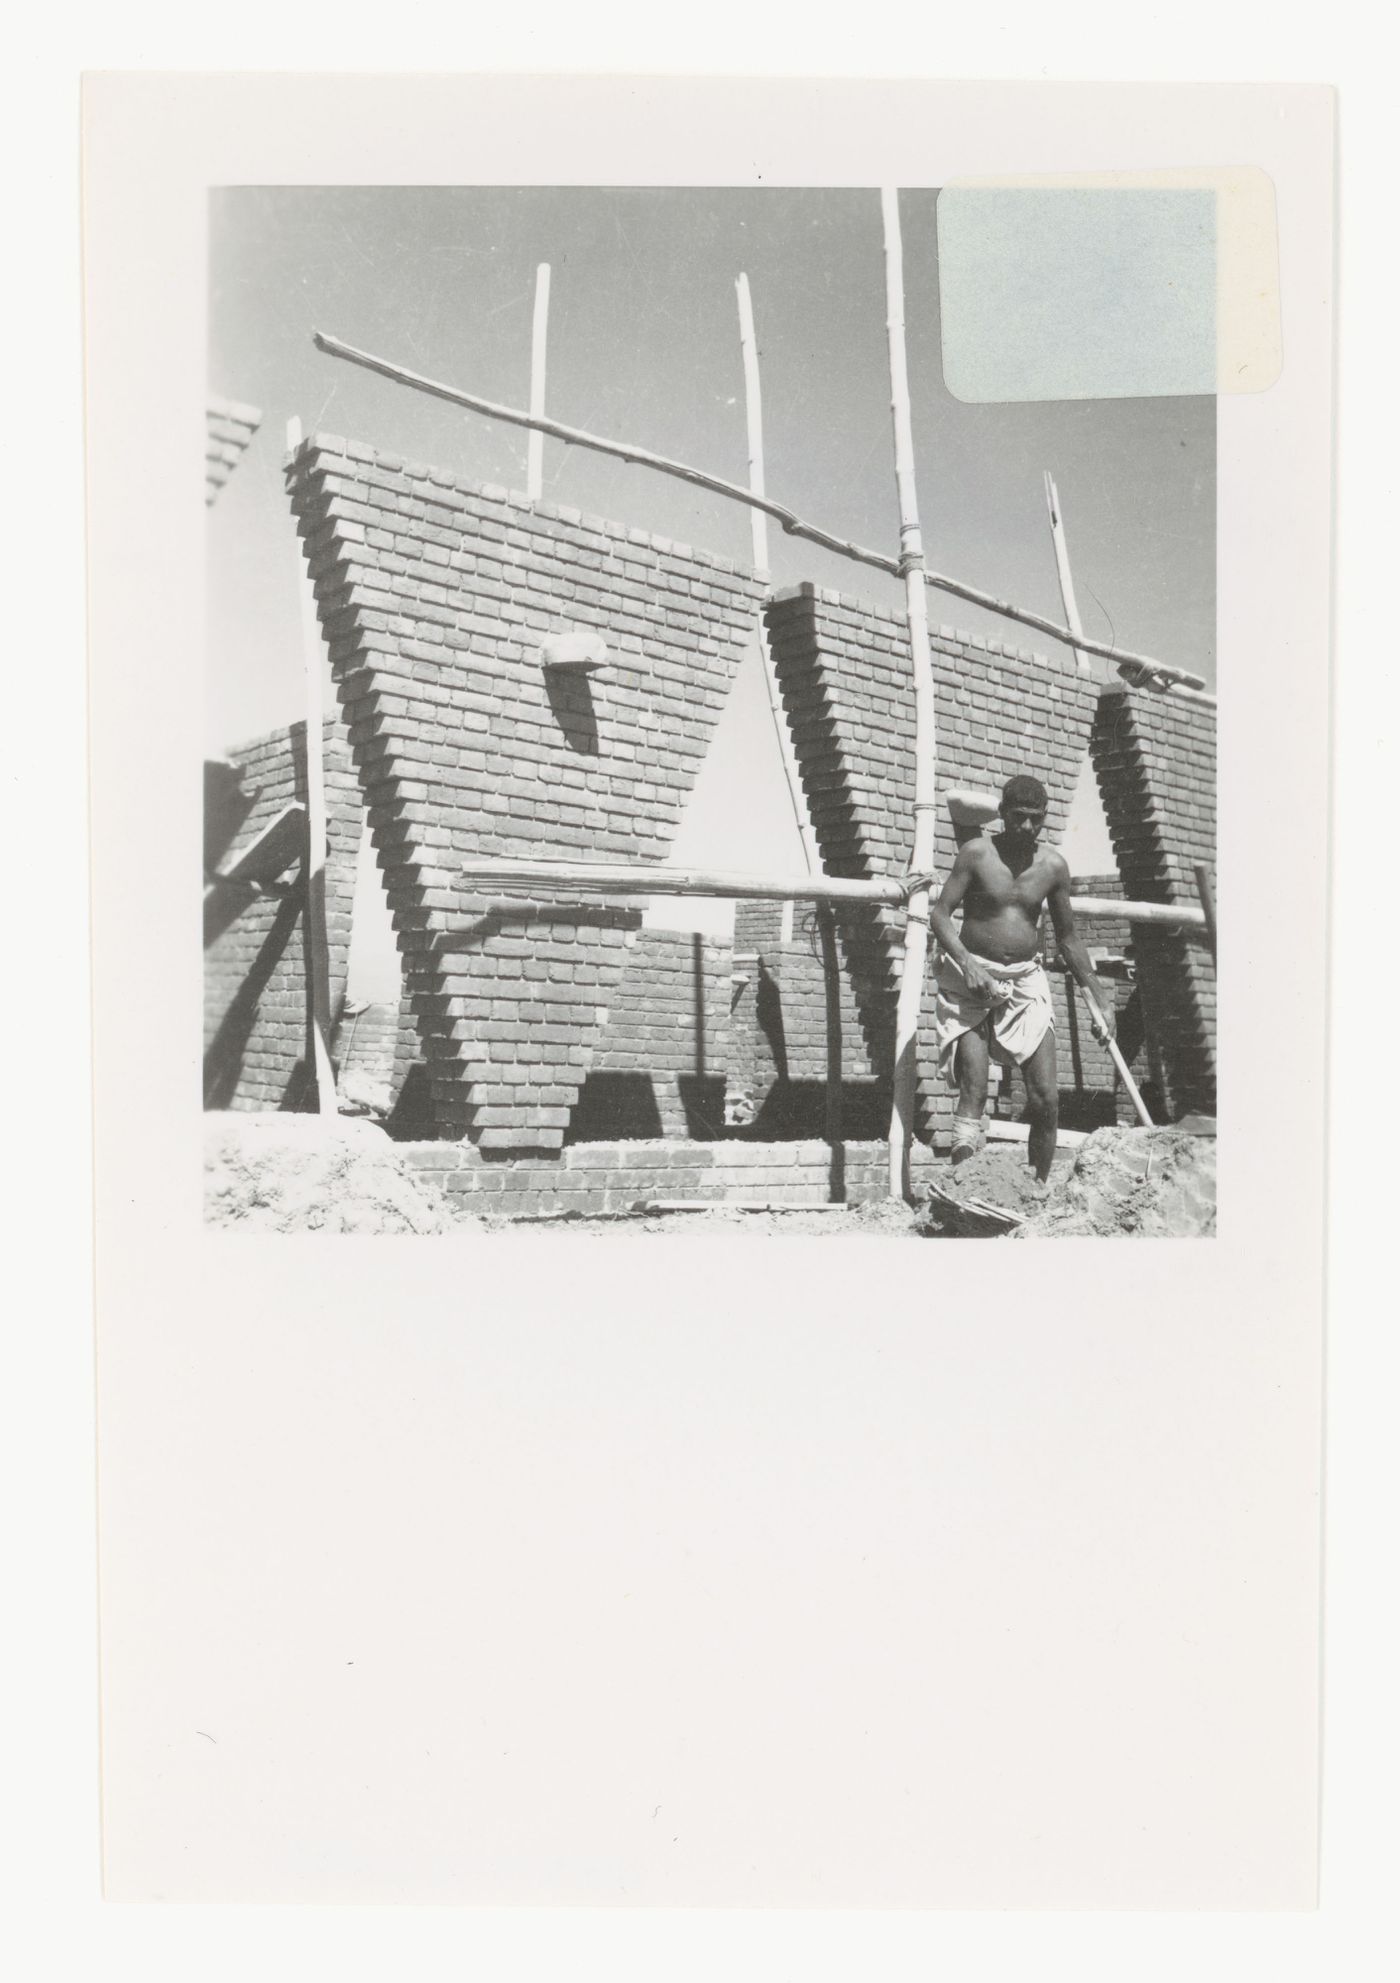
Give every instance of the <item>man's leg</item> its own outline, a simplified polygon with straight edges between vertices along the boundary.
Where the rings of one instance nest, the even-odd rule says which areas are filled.
[[[1049,1029],[1032,1056],[1020,1066],[1026,1089],[1029,1124],[1028,1160],[1038,1180],[1043,1183],[1048,1179],[1057,1144],[1058,1112],[1058,1090],[1055,1033]]]
[[[958,1085],[958,1099],[951,1161],[956,1165],[976,1154],[979,1138],[969,1130],[972,1124],[980,1128],[987,1101],[990,1054],[984,1027],[962,1033],[957,1042],[954,1064]]]

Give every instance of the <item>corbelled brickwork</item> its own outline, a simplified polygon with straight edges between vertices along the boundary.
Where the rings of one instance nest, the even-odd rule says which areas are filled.
[[[206,504],[212,504],[238,464],[262,421],[260,409],[211,397],[206,410]]]
[[[907,628],[902,616],[842,595],[805,586],[773,596],[766,613],[774,661],[814,827],[827,872],[861,878],[906,872],[912,847],[914,776],[914,708]],[[1007,777],[1022,770],[1041,777],[1050,795],[1047,838],[1061,837],[1093,718],[1097,688],[1069,656],[1048,658],[944,627],[931,630],[938,734],[938,788],[963,785],[998,789]],[[895,910],[842,911],[841,937],[872,1066],[887,1080],[892,1054],[903,914]],[[947,1124],[953,1106],[927,1048],[920,1055],[919,1133],[926,1138]],[[957,852],[951,822],[941,805],[936,818],[935,871],[946,874]],[[921,1021],[921,1039],[931,1040],[931,990]]]
[[[1210,702],[1185,694],[1163,695],[1114,683],[1102,691],[1092,735],[1092,757],[1124,888],[1133,899],[1198,905],[1192,863],[1203,861],[1214,880],[1216,823],[1216,711]],[[1135,925],[1131,942],[1144,1024],[1170,1120],[1190,1111],[1216,1112],[1216,991],[1214,963],[1204,941],[1194,934]]]
[[[263,893],[246,884],[217,881],[216,870],[229,868],[287,806],[306,802],[305,725],[297,724],[236,748],[224,764],[209,766],[206,778],[206,832],[204,1090],[206,1107],[260,1109],[298,1106],[306,1088],[307,1005],[303,875],[299,861]],[[333,720],[324,727],[324,754],[327,819],[326,910],[332,1016],[339,1012],[345,989],[356,860],[362,822],[359,786],[343,727]]]
[[[559,1150],[640,919],[628,903],[577,904],[504,891],[467,898],[454,886],[454,863],[469,852],[623,860],[664,860],[761,603],[754,576],[689,547],[403,462],[335,437],[313,436],[288,459],[288,477],[405,965],[407,991],[432,1072],[428,1087],[437,1130],[494,1152]],[[611,665],[592,678],[541,665],[541,642],[570,629],[600,634]]]

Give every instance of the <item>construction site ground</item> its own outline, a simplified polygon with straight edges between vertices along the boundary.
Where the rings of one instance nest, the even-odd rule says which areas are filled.
[[[935,1173],[943,1188],[958,1198],[1011,1213],[1022,1222],[1003,1233],[993,1221],[960,1216],[923,1194],[915,1206],[882,1197],[855,1204],[746,1209],[741,1203],[719,1202],[700,1209],[639,1209],[602,1216],[495,1217],[465,1209],[408,1165],[382,1130],[366,1120],[291,1114],[225,1113],[206,1118],[205,1215],[210,1226],[245,1231],[445,1234],[531,1231],[542,1235],[632,1232],[656,1236],[713,1231],[822,1238],[1103,1237],[1202,1237],[1215,1231],[1215,1138],[1173,1129],[1103,1129],[1058,1155],[1047,1189],[1036,1186],[1022,1144],[989,1145],[957,1169],[942,1163]]]

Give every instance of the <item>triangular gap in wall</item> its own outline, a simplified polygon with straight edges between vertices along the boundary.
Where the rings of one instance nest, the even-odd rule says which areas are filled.
[[[792,804],[765,681],[762,627],[756,623],[681,821],[670,859],[671,865],[786,874],[804,874],[806,859]],[[733,935],[733,901],[704,897],[655,898],[644,919],[646,926],[699,931],[723,938]]]
[[[377,860],[374,846],[367,828],[362,831],[358,849],[349,950],[346,998],[350,1006],[396,1002],[402,989],[402,965],[387,899],[384,877]]]
[[[798,874],[806,870],[802,839],[794,820],[782,755],[767,694],[761,628],[756,625],[685,810],[670,859],[671,864]],[[387,1002],[399,998],[402,969],[380,869],[367,831],[360,843],[352,916],[347,997],[353,1004]],[[726,940],[733,934],[733,901],[715,898],[671,897],[654,899],[645,917],[646,926],[706,933]]]
[[[1117,873],[1117,863],[1093,766],[1086,749],[1079,771],[1060,850],[1069,865],[1072,877],[1110,876]]]

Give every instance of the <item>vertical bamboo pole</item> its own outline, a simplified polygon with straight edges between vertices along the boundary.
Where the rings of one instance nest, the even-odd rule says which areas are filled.
[[[547,334],[551,265],[542,262],[537,269],[532,335],[529,411],[533,417],[543,418],[545,409]],[[532,502],[541,500],[543,489],[543,432],[530,430],[527,445],[527,496]]]
[[[1045,491],[1062,601],[1066,624],[1073,634],[1082,636],[1083,630],[1074,590],[1065,532],[1056,486],[1049,470],[1044,472]],[[1076,647],[1075,652],[1079,671],[1091,675],[1096,672],[1094,664],[1088,654]]]
[[[1202,862],[1193,863],[1193,872],[1197,893],[1205,920],[1206,940],[1214,960],[1216,956],[1217,934],[1215,902],[1207,865]]]
[[[747,274],[741,272],[736,280],[741,348],[744,374],[749,488],[754,495],[765,496],[763,435],[759,365],[751,297]],[[766,575],[768,570],[767,517],[762,511],[750,510],[754,571]]]
[[[327,835],[323,750],[323,685],[324,653],[314,595],[301,551],[300,539],[295,537],[296,575],[301,613],[304,672],[307,815],[307,847],[304,868],[305,897],[304,907],[307,1026],[307,1055],[314,1072],[318,1111],[323,1117],[337,1114],[337,1096],[330,1047],[329,951],[325,907],[325,871]],[[303,437],[300,419],[294,416],[287,422],[286,439],[289,450],[296,447]]]
[[[904,317],[902,251],[897,188],[884,188],[881,194],[884,234],[887,322],[896,477],[900,509],[901,555],[914,682],[914,817],[911,871],[925,875],[932,870],[935,841],[936,710],[928,631],[923,547],[918,515]],[[897,1012],[892,1112],[889,1136],[889,1195],[912,1200],[910,1162],[916,1101],[918,1025],[927,963],[930,888],[926,883],[912,888],[907,908]]]
[[[751,296],[747,275],[742,273],[736,278],[741,349],[744,375],[749,489],[758,496],[765,495],[765,481],[760,374]],[[801,841],[808,873],[822,873],[822,864],[810,818],[803,799],[799,774],[769,646],[765,638],[762,643],[765,684],[781,755],[796,827]],[[761,511],[750,510],[752,553],[755,572],[768,575],[767,518]],[[785,931],[790,936],[790,918]]]
[[[840,996],[840,966],[834,914],[830,903],[819,903],[816,912],[821,944],[825,994],[825,1022],[827,1073],[825,1104],[825,1133],[829,1151],[829,1202],[842,1203],[846,1197],[843,1105],[843,1047]]]

